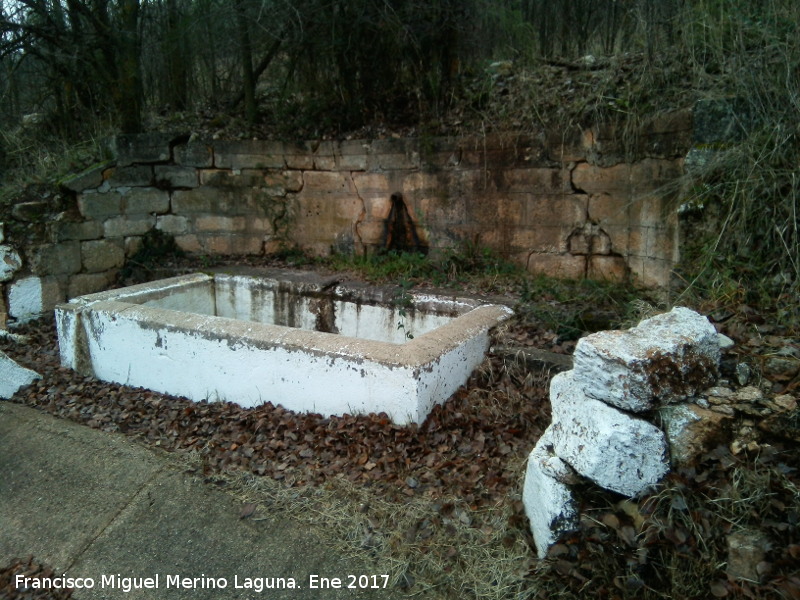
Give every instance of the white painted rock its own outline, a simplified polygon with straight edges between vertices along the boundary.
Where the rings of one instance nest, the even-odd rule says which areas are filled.
[[[22,387],[30,384],[35,380],[40,378],[39,374],[31,370],[25,368],[19,365],[2,352],[0,352],[0,399],[9,399]]]
[[[576,478],[571,468],[563,461],[553,454],[553,448],[549,427],[529,455],[523,489],[523,502],[537,549],[539,558],[545,558],[549,548],[564,534],[577,528],[578,524],[578,509],[577,504],[567,483]]]
[[[602,487],[630,497],[638,495],[656,484],[668,472],[667,443],[664,433],[653,424],[625,413],[586,395],[584,387],[575,381],[573,371],[558,374],[552,379],[550,391],[553,419],[550,428],[555,454],[566,462],[581,475],[593,481]]]
[[[18,252],[11,246],[3,244],[4,245],[0,245],[0,282],[10,281],[16,271],[20,269],[22,265],[22,261]]]
[[[636,327],[625,331],[604,331],[587,336],[578,341],[574,354],[573,379],[590,397],[632,412],[648,411],[657,406],[692,396],[699,390],[711,385],[716,377],[720,357],[719,340],[716,330],[705,317],[689,309],[678,307],[669,312],[643,321]]]

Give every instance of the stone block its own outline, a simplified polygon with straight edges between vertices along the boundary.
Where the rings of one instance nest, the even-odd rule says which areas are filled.
[[[146,165],[134,165],[130,166],[125,166],[111,167],[106,174],[105,178],[109,186],[113,188],[126,187],[140,187],[152,185],[153,179],[153,170],[152,166]]]
[[[317,155],[315,154],[313,158],[313,169],[317,171],[332,171],[336,170],[336,158],[332,155]]]
[[[264,175],[262,184],[264,184],[269,188],[282,191],[279,195],[284,195],[288,192],[298,192],[302,190],[303,186],[303,176],[301,172],[289,170],[283,170],[279,171],[269,171]]]
[[[655,288],[667,286],[671,282],[673,264],[672,260],[660,258],[632,257],[628,257],[628,265],[638,284],[647,287]]]
[[[287,152],[284,157],[285,158],[286,168],[294,170],[308,170],[314,168],[314,159],[312,154],[303,152],[299,150],[293,153]]]
[[[155,226],[156,222],[156,216],[138,216],[132,217],[124,216],[120,216],[109,219],[104,222],[104,233],[106,238],[113,238],[143,235]]]
[[[441,227],[447,227],[458,224],[459,225],[466,223],[467,208],[466,207],[466,197],[459,195],[432,195],[418,198],[416,203],[419,210],[425,217],[428,222],[436,223]],[[384,218],[388,216],[388,208],[384,214]]]
[[[425,196],[434,195],[442,189],[443,185],[442,179],[436,173],[414,172],[403,177],[402,184],[402,191],[405,196]]]
[[[264,239],[262,235],[252,235],[240,234],[238,235],[198,235],[199,242],[204,251],[210,254],[223,255],[247,255],[262,254]]]
[[[198,169],[191,167],[167,165],[156,165],[154,168],[154,178],[156,185],[160,188],[193,188],[199,186]]]
[[[211,142],[196,140],[191,140],[185,144],[176,145],[173,149],[174,160],[177,165],[189,167],[204,168],[213,166],[213,150]]]
[[[128,215],[144,215],[154,213],[160,214],[167,213],[170,207],[170,199],[168,191],[152,188],[137,189],[133,188],[123,195],[123,214]]]
[[[0,247],[0,282],[10,281],[14,275],[22,266],[22,260],[16,249],[9,245],[3,244]]]
[[[573,482],[577,477],[570,467],[553,453],[553,446],[549,427],[537,443],[528,458],[524,482],[522,502],[527,515],[539,558],[546,557],[548,550],[564,534],[576,530],[579,524],[577,503],[568,484]]]
[[[156,229],[172,235],[178,235],[186,233],[189,231],[189,221],[187,217],[168,214],[166,215],[158,215],[156,221]]]
[[[671,462],[673,466],[687,465],[691,463],[702,454],[713,448],[716,444],[725,442],[730,430],[725,422],[732,421],[732,417],[700,407],[696,404],[690,403],[663,407],[658,411],[658,415],[669,443]]]
[[[364,217],[370,220],[377,220],[383,223],[387,219],[391,209],[391,200],[389,196],[381,194],[376,196],[368,195],[361,195],[364,205],[366,213]]]
[[[123,205],[123,196],[118,192],[99,193],[95,192],[90,193],[86,192],[78,195],[78,207],[81,215],[87,219],[94,220],[101,220],[108,217],[121,214]]]
[[[276,233],[275,228],[275,223],[272,218],[266,217],[257,217],[247,220],[244,230],[248,232],[254,232],[262,235],[266,234],[271,235]]]
[[[10,399],[21,388],[30,384],[34,381],[42,377],[36,372],[21,366],[0,350],[0,399]]]
[[[114,269],[109,271],[94,273],[83,273],[73,276],[69,281],[67,293],[67,298],[69,299],[106,290],[114,283],[118,271]]]
[[[698,391],[709,386],[716,378],[720,354],[717,332],[705,317],[687,308],[677,307],[671,311],[643,321],[634,328],[624,331],[604,331],[587,336],[578,341],[574,354],[575,366],[573,374],[576,385],[582,386],[589,397],[631,412],[646,412],[657,406],[692,396]]]
[[[242,140],[238,141],[219,141],[214,144],[214,166],[223,169],[252,169],[285,168],[284,152],[282,143],[273,141],[261,141]]]
[[[572,193],[569,170],[560,168],[520,168],[501,171],[500,180],[497,187],[502,191],[528,193],[539,195],[556,195]]]
[[[56,244],[46,244],[31,248],[30,263],[31,271],[36,275],[44,276],[49,275],[69,275],[81,271],[81,262],[80,243],[76,241],[68,241]]]
[[[241,216],[237,217],[229,217],[213,215],[203,215],[197,217],[194,221],[194,230],[197,232],[228,232],[233,233],[242,231],[246,228],[247,222],[246,218]]]
[[[529,253],[525,262],[526,270],[532,274],[541,275],[564,279],[581,279],[585,277],[587,266],[586,257],[567,254],[558,254],[539,252]]]
[[[93,221],[75,222],[56,222],[51,224],[52,228],[52,236],[55,242],[69,241],[74,240],[80,241],[98,239],[104,235],[102,222],[91,220]]]
[[[116,136],[112,143],[112,150],[116,158],[117,166],[127,166],[136,163],[156,163],[169,161],[171,157],[170,148],[178,136],[156,133],[146,134],[126,134]]]
[[[60,187],[76,193],[81,193],[87,190],[97,188],[104,182],[104,173],[109,167],[113,166],[114,162],[108,161],[91,167],[78,174],[69,176],[59,182]]]
[[[359,195],[368,195],[384,194],[388,198],[394,190],[390,190],[390,184],[388,175],[384,173],[354,173],[352,176],[352,182],[355,189]]]
[[[353,180],[349,173],[345,173],[322,171],[307,171],[303,173],[304,185],[302,194],[308,194],[312,193],[321,194],[331,194],[356,193],[356,189],[353,183]]]
[[[369,147],[370,153],[375,155],[388,154],[405,154],[417,149],[418,145],[417,141],[413,138],[390,137],[388,138],[372,140]]]
[[[211,187],[224,188],[256,188],[264,186],[265,182],[264,177],[264,171],[251,169],[239,169],[235,170],[227,169],[205,169],[199,171],[200,184]]]
[[[555,375],[551,381],[550,397],[552,406],[552,423],[550,427],[555,454],[570,465],[578,473],[604,488],[631,497],[635,496],[653,487],[668,472],[667,443],[664,433],[653,424],[625,413],[587,395],[584,383],[576,380],[574,370]],[[581,359],[576,356],[575,363],[577,369]]]
[[[302,246],[326,244],[330,246],[336,238],[343,231],[348,231],[352,234],[355,223],[360,220],[363,209],[363,204],[356,196],[334,196],[330,195],[310,196],[303,193],[295,199],[290,210],[296,217],[292,227],[292,239]]]
[[[544,253],[562,256],[566,259],[566,254],[570,230],[563,227],[558,227],[542,226],[535,228],[516,228],[512,229],[510,243],[511,247],[517,250],[526,250],[529,252]],[[580,263],[585,265],[585,261]]]
[[[567,227],[571,229],[583,226],[586,221],[587,213],[588,197],[581,194],[550,194],[544,195],[532,194],[523,196],[525,203],[523,224],[530,227],[539,227],[543,225]]]
[[[386,225],[383,221],[376,221],[372,220],[358,223],[356,227],[357,236],[360,240],[362,244],[375,247],[382,246],[384,242]]]
[[[602,228],[593,223],[586,223],[583,227],[574,230],[570,233],[568,243],[569,252],[573,254],[596,255],[609,255],[612,251],[612,246],[610,237]]]
[[[577,230],[570,234],[567,244],[569,253],[575,255],[587,255],[591,253],[591,238],[582,230]]]
[[[665,191],[660,189],[666,184],[675,183],[684,173],[682,161],[674,160],[648,158],[632,163],[630,171],[630,182],[635,196],[643,196],[658,190],[658,196],[665,195]]]
[[[573,169],[571,178],[573,188],[583,193],[590,194],[614,193],[621,194],[629,200],[632,188],[631,173],[631,166],[627,164],[621,164],[610,167],[601,167],[584,162],[579,164]]]
[[[373,157],[373,161],[376,162],[379,169],[391,171],[392,170],[406,170],[419,169],[421,165],[421,159],[418,151],[412,151],[405,154],[381,154]],[[371,168],[370,161],[368,157],[367,168]]]
[[[367,153],[365,149],[361,154],[335,154],[335,159],[334,168],[341,170],[352,171],[366,171],[368,164]]]
[[[63,301],[64,297],[58,282],[55,278],[28,277],[19,279],[9,285],[8,290],[8,315],[21,323],[38,317],[45,312],[53,309],[55,305]]]
[[[171,205],[173,214],[189,214],[201,212],[211,212],[214,202],[214,198],[217,192],[207,187],[202,187],[187,191],[177,191],[172,194]]]
[[[422,163],[417,141],[413,139],[402,139],[388,138],[380,140],[375,140],[371,142],[367,159],[367,169],[371,171],[376,170],[403,170],[418,169]]]
[[[629,271],[627,264],[624,258],[620,256],[608,255],[593,255],[588,257],[588,278],[601,281],[605,281],[622,282],[626,280]]]
[[[13,205],[11,211],[12,217],[18,221],[31,222],[40,222],[46,219],[50,212],[50,204],[46,201],[33,201],[17,203]]]
[[[125,260],[125,254],[123,248],[119,245],[107,240],[97,240],[95,241],[86,241],[81,244],[82,261],[84,271],[91,273],[96,273],[122,267]]]
[[[188,215],[199,213],[225,214],[229,209],[234,201],[241,203],[243,192],[234,192],[232,196],[230,191],[225,189],[208,187],[200,187],[190,190],[179,190],[172,193],[171,204],[173,214]]]
[[[190,253],[199,253],[203,252],[203,248],[197,235],[193,234],[188,234],[184,235],[175,235],[175,241],[177,245],[182,251]]]

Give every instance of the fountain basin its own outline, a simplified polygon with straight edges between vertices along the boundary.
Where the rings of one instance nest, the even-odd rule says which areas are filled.
[[[478,300],[407,293],[303,273],[276,271],[230,271],[192,274],[76,298],[55,308],[62,365],[99,379],[186,397],[195,401],[230,401],[249,408],[268,401],[294,411],[327,415],[386,413],[396,424],[422,423],[435,404],[443,402],[466,382],[473,369],[482,362],[489,345],[489,331],[512,313],[506,306],[481,304]]]

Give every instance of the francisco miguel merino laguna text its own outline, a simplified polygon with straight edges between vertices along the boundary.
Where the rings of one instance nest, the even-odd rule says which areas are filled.
[[[167,589],[173,588],[188,589],[223,589],[228,587],[230,582],[227,577],[212,577],[202,574],[197,577],[187,577],[179,575],[166,575],[164,582],[159,574],[150,577],[126,577],[118,575],[102,575],[99,581],[90,577],[70,577],[65,575],[49,577],[32,577],[21,575],[15,575],[15,586],[18,590],[31,589],[89,589],[97,587],[104,589],[117,589],[126,593],[136,589],[161,589],[161,583]],[[233,579],[233,589],[248,589],[258,593],[268,589],[299,589],[296,579],[289,577],[240,577],[236,575]]]

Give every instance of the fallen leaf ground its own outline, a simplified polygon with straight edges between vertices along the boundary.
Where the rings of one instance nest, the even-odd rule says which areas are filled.
[[[546,598],[555,597],[640,598],[800,598],[800,461],[796,440],[759,429],[753,415],[736,414],[729,434],[692,466],[671,473],[653,494],[632,501],[588,486],[581,490],[582,512],[581,529],[553,548],[550,559],[538,562],[520,501],[525,458],[549,422],[548,384],[551,372],[504,355],[491,355],[464,386],[420,426],[398,427],[383,415],[331,417],[293,413],[270,403],[248,410],[229,403],[200,403],[86,378],[60,366],[53,322],[45,319],[16,330],[29,338],[25,344],[0,339],[0,348],[18,362],[41,373],[43,378],[19,392],[13,400],[104,431],[125,433],[147,444],[187,456],[187,470],[211,484],[224,486],[243,497],[242,518],[256,516],[261,505],[279,506],[329,530],[345,550],[370,561],[405,591],[444,598]],[[726,577],[728,534],[751,530],[767,535],[771,548],[756,567],[759,581],[741,581]],[[544,325],[521,317],[495,334],[498,346],[531,346],[569,353],[574,345]],[[19,569],[46,569],[29,558],[0,570],[0,598],[41,598],[3,588],[4,578]],[[796,408],[780,421],[799,420]],[[776,390],[784,394],[792,383],[783,382]],[[733,445],[746,428],[748,439]]]

